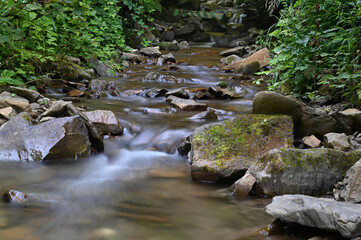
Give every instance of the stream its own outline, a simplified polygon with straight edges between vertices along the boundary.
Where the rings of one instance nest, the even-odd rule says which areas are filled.
[[[219,63],[219,53],[222,49],[198,47],[188,51],[173,53],[179,63],[179,69],[170,71],[161,71],[162,67],[154,65],[132,65],[130,70],[125,72],[122,78],[109,79],[117,84],[118,95],[110,94],[97,99],[85,99],[76,105],[88,111],[99,109],[113,111],[126,128],[122,136],[105,138],[105,152],[86,159],[79,159],[70,164],[50,165],[35,163],[0,161],[0,179],[2,188],[15,189],[31,195],[36,199],[23,206],[0,202],[0,239],[15,240],[86,240],[118,240],[125,239],[134,240],[193,239],[198,240],[265,239],[259,232],[274,220],[263,209],[271,200],[252,197],[240,201],[227,194],[227,186],[195,182],[190,179],[190,169],[189,160],[179,155],[176,149],[185,137],[189,136],[195,128],[212,121],[191,119],[197,112],[181,112],[167,103],[164,97],[151,98],[131,93],[150,88],[165,88],[169,90],[182,87],[189,89],[209,87],[231,78],[233,74],[223,73],[211,67]],[[253,96],[261,89],[250,84],[243,84],[248,92],[244,98],[232,100],[199,100],[215,110],[220,120],[226,120],[239,114],[251,112]],[[158,71],[163,74],[170,74],[180,79],[180,83],[149,81],[143,81],[144,76],[150,71]],[[49,95],[54,98],[66,97],[59,89],[54,89]]]

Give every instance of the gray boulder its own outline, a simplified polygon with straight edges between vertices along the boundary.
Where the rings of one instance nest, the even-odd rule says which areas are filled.
[[[25,113],[21,113],[0,127],[0,160],[38,161],[83,157],[87,157],[90,153],[90,143],[88,135],[88,131],[84,123],[79,116],[60,118],[35,125],[31,125],[31,118],[29,114]]]
[[[334,191],[334,195],[337,201],[338,200],[342,200],[348,202],[357,203],[361,203],[361,160],[359,160],[347,171],[344,180],[340,184],[339,189],[335,189]]]
[[[309,135],[314,135],[321,138],[326,134],[332,132],[337,132],[338,128],[337,121],[329,115],[328,115],[326,111],[322,109],[303,106],[303,113],[302,117],[299,122],[295,126],[295,137],[301,137]]]
[[[83,113],[90,121],[96,128],[99,133],[102,134],[119,135],[123,133],[124,128],[120,123],[118,119],[112,111],[98,110],[94,110],[96,111],[87,112],[83,112]]]
[[[270,151],[259,159],[247,172],[251,174],[257,179],[257,183],[256,190],[259,195],[265,195],[272,196],[286,194],[304,194],[317,196],[325,194],[332,191],[333,185],[342,179],[345,173],[361,156],[361,151],[345,152],[332,149],[307,149],[303,150],[299,149],[290,148],[288,149],[275,149]]]
[[[182,50],[189,50],[190,48],[189,43],[186,41],[180,41],[182,42],[178,43],[178,45],[181,51]]]
[[[12,94],[7,92],[2,92],[0,95],[0,108],[12,107],[14,109],[18,112],[24,112],[30,110],[30,104],[28,100],[22,97],[17,96],[16,94]]]
[[[278,218],[284,221],[296,223],[307,226],[314,227],[330,231],[339,231],[344,237],[349,238],[357,237],[361,236],[361,205],[349,203],[338,202],[332,199],[318,198],[302,195],[285,195],[283,196],[274,197],[272,203],[267,206],[266,209],[267,213],[276,218]]]
[[[324,135],[324,142],[325,146],[331,148],[341,150],[343,151],[352,149],[353,147],[350,137],[348,136],[344,133],[329,133]]]
[[[29,89],[17,87],[11,86],[10,87],[11,92],[17,94],[19,96],[23,97],[29,101],[30,102],[35,102],[39,99],[44,97],[39,93],[36,91]]]
[[[178,88],[180,89],[175,89],[167,92],[166,94],[165,92],[165,97],[172,96],[174,96],[185,99],[189,99],[189,95],[187,91],[183,88]]]
[[[95,92],[99,92],[105,90],[115,90],[116,88],[115,83],[114,81],[110,81],[97,79],[92,79],[88,86],[88,89]]]
[[[172,105],[177,107],[179,110],[184,111],[204,111],[206,110],[208,106],[206,104],[197,102],[193,100],[185,99],[180,98],[175,96],[171,96],[167,97],[166,101]]]
[[[293,137],[292,130],[293,126],[291,118],[287,116],[277,116],[255,115],[245,114],[223,122],[205,125],[196,129],[193,134],[192,141],[191,162],[192,160],[191,172],[192,178],[196,180],[219,181],[231,177],[241,177],[262,155],[275,148],[283,148],[292,147]]]
[[[160,50],[171,51],[176,51],[180,50],[180,49],[177,43],[169,42],[164,42],[166,41],[162,42],[161,42],[157,44],[159,46]]]
[[[225,50],[220,53],[220,56],[226,57],[229,56],[234,55],[242,57],[242,56],[246,54],[246,47],[242,46],[238,47],[237,47]]]
[[[159,47],[145,47],[147,48],[142,48],[140,51],[140,53],[146,56],[151,57],[159,57],[161,56],[161,52],[159,51]]]
[[[301,118],[303,114],[302,107],[302,103],[290,97],[287,97],[275,92],[269,91],[261,91],[255,95],[253,104],[252,113],[255,114],[271,114],[269,115],[278,114],[282,114],[292,116],[294,123],[298,122]]]
[[[361,131],[361,111],[357,109],[354,109],[350,108],[352,109],[347,109],[341,112],[342,113],[352,119],[353,123],[352,125],[353,129],[353,131]]]
[[[226,65],[231,64],[240,60],[241,60],[241,57],[240,57],[236,55],[230,55],[230,56],[222,58],[220,61],[220,62],[225,64]]]
[[[190,119],[195,120],[217,120],[218,118],[218,117],[214,110],[210,109],[209,110],[202,112],[191,117],[190,118]]]
[[[86,59],[87,63],[91,64],[94,68],[98,75],[102,77],[117,77],[118,75],[118,74],[109,63],[103,62],[102,62],[95,57],[91,57],[93,58]]]

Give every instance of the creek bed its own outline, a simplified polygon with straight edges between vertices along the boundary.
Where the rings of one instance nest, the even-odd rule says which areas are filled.
[[[229,196],[225,186],[195,182],[190,179],[190,167],[187,159],[177,154],[176,147],[197,127],[210,122],[190,119],[196,112],[181,112],[167,103],[164,97],[150,98],[137,95],[126,96],[125,91],[138,90],[156,87],[168,89],[206,87],[210,87],[230,78],[231,74],[222,73],[210,67],[217,64],[220,58],[218,54],[221,49],[211,49],[211,54],[194,54],[200,51],[209,50],[204,48],[194,48],[190,51],[175,53],[176,59],[181,62],[178,70],[163,72],[156,65],[133,65],[123,78],[107,79],[116,82],[119,96],[109,96],[97,99],[86,99],[77,105],[89,110],[101,109],[113,111],[120,120],[127,123],[124,135],[117,137],[113,137],[105,139],[105,152],[87,159],[78,159],[75,163],[60,165],[46,165],[39,163],[33,163],[0,161],[0,180],[2,188],[15,189],[35,196],[38,200],[22,206],[0,202],[0,239],[56,240],[61,239],[73,240],[90,239],[195,239],[199,240],[228,239],[265,239],[258,233],[273,220],[265,212],[264,207],[270,200],[249,197],[242,201],[238,201]],[[228,119],[239,114],[250,112],[254,94],[261,89],[250,85],[244,85],[248,92],[243,99],[227,100],[201,100],[215,110],[220,120]],[[162,73],[185,79],[181,83],[142,81],[147,72],[158,70]],[[60,91],[55,89],[52,96],[58,98],[65,96]]]

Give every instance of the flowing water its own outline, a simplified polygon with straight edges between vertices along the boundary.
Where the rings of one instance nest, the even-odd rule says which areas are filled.
[[[191,119],[198,112],[180,112],[165,102],[165,97],[153,98],[129,94],[153,87],[168,89],[208,87],[229,79],[233,75],[222,73],[211,67],[219,62],[219,49],[207,50],[203,48],[176,54],[180,69],[160,73],[169,74],[181,79],[180,83],[142,81],[148,72],[163,68],[152,65],[135,65],[122,78],[110,79],[116,82],[118,94],[114,96],[110,94],[101,98],[85,100],[77,105],[88,110],[100,109],[113,111],[126,127],[122,136],[105,139],[105,152],[87,159],[79,160],[72,164],[50,165],[35,163],[0,161],[0,179],[2,188],[15,189],[29,194],[35,199],[22,206],[0,202],[0,239],[43,240],[58,240],[107,239],[111,240],[132,239],[152,239],[156,240],[169,239],[194,239],[198,240],[229,239],[263,239],[259,232],[273,220],[264,212],[264,207],[270,200],[249,197],[242,201],[233,198],[226,192],[227,186],[193,182],[190,178],[190,168],[188,160],[177,153],[176,148],[195,128],[210,122]],[[220,121],[250,111],[252,98],[259,89],[245,83],[248,93],[244,98],[235,100],[202,100],[215,110]],[[56,88],[52,93],[53,97],[63,97]]]

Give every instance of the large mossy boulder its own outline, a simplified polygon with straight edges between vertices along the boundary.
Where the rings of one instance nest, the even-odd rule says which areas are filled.
[[[0,160],[37,161],[61,159],[83,157],[87,157],[90,153],[90,144],[87,127],[84,122],[79,116],[60,118],[35,125],[32,124],[30,115],[26,113],[21,113],[0,127]]]
[[[264,154],[270,150],[276,148],[284,148],[291,147],[293,142],[293,134],[292,132],[293,126],[291,117],[285,116],[259,115],[244,114],[223,122],[205,125],[196,129],[193,134],[192,141],[191,159],[192,163],[191,170],[192,179],[203,181],[218,181],[229,178],[240,178],[246,171],[250,167]]]
[[[332,191],[334,184],[341,180],[347,171],[357,160],[361,158],[361,151],[345,152],[332,149],[307,149],[303,150],[299,149],[290,148],[288,149],[275,149],[270,151],[258,160],[247,172],[251,174],[256,178],[256,192],[261,195],[266,195],[271,196],[287,194],[302,194],[318,196]]]

